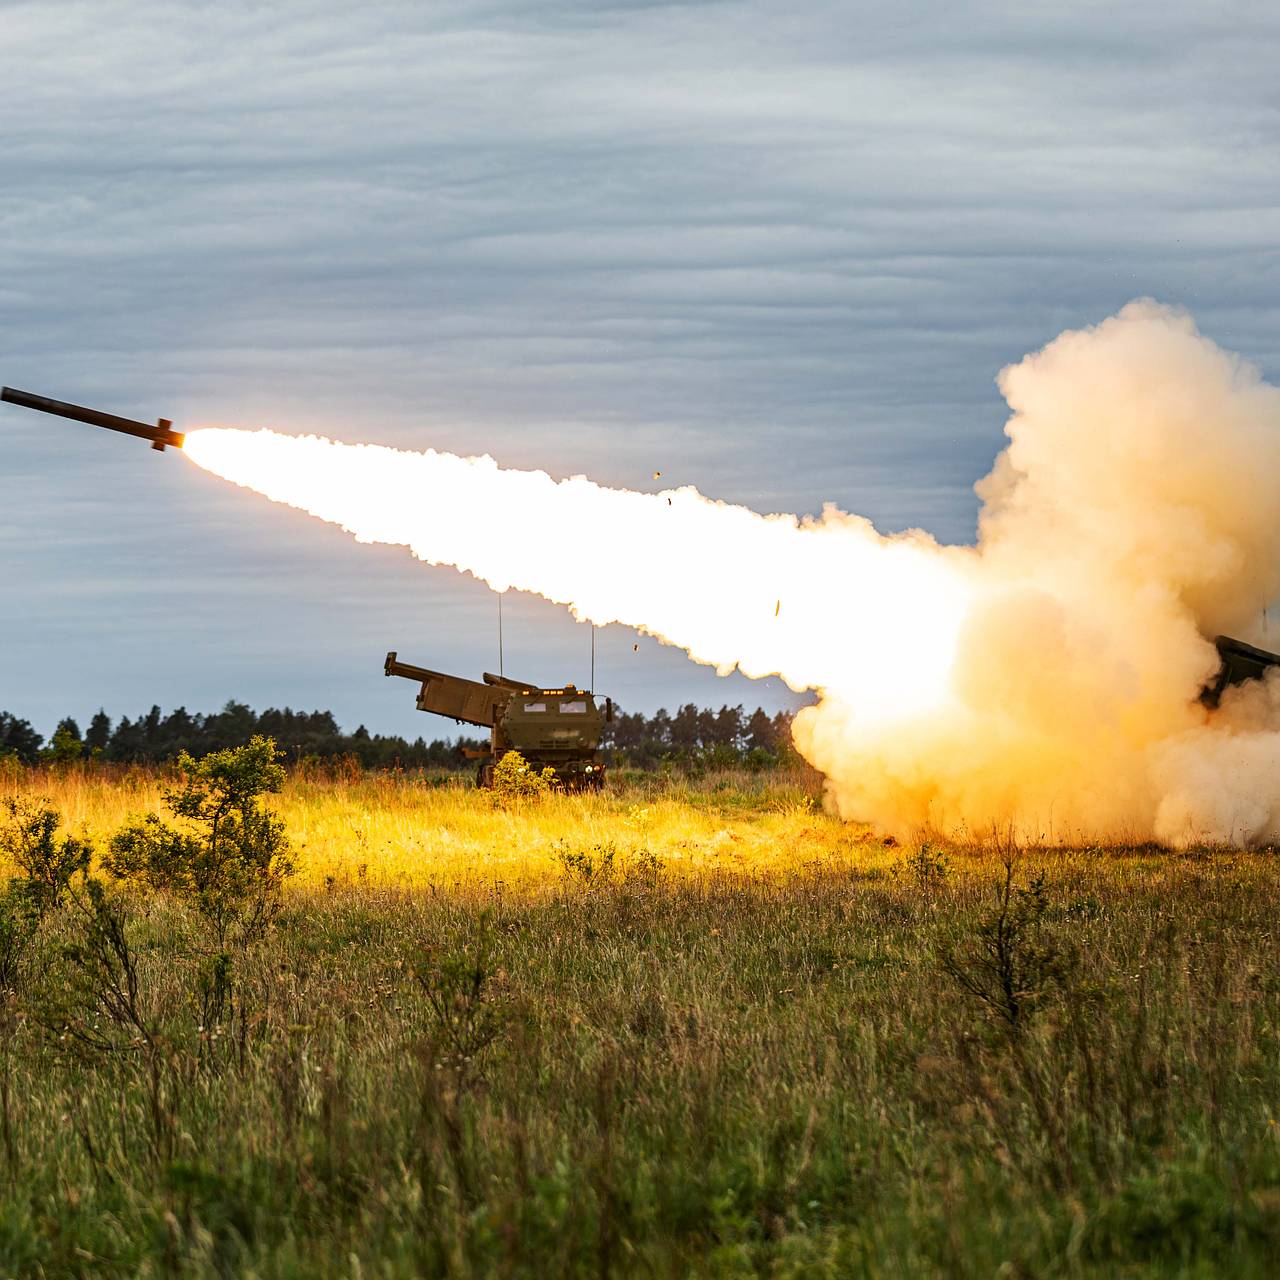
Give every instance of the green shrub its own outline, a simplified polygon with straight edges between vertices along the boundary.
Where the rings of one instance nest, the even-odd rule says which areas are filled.
[[[932,887],[947,877],[950,871],[950,863],[944,852],[927,842],[922,842],[917,849],[906,854],[900,864],[901,871],[915,879],[923,887]]]
[[[41,917],[36,911],[22,881],[14,879],[0,893],[0,995],[16,993],[22,986],[23,962],[34,941]]]
[[[285,777],[272,739],[256,736],[243,747],[215,752],[197,761],[184,752],[177,759],[181,782],[163,795],[178,825],[169,825],[153,812],[113,835],[104,864],[111,875],[171,893],[195,907],[212,925],[219,950],[234,940],[246,944],[263,931],[278,910],[280,887],[293,868],[283,822],[263,807],[262,796],[279,791]]]
[[[547,793],[556,781],[555,769],[548,766],[536,772],[519,752],[512,750],[505,753],[494,768],[493,791],[497,800],[504,801],[538,797]]]
[[[579,880],[586,884],[597,884],[612,879],[615,873],[618,850],[612,841],[594,844],[583,848],[571,848],[563,841],[558,841],[555,856],[569,878]]]
[[[949,940],[940,948],[939,966],[967,994],[977,1000],[1010,1035],[1017,1036],[1031,1019],[1070,978],[1076,956],[1069,942],[1045,927],[1049,901],[1045,876],[1039,872],[1024,888],[1013,884],[1013,861],[1005,862],[1005,875],[997,892],[996,910],[976,923],[968,937]]]
[[[156,1034],[143,1010],[144,996],[139,976],[137,951],[129,939],[130,911],[121,894],[110,892],[102,880],[90,877],[71,901],[77,925],[70,940],[60,948],[70,967],[59,999],[47,1001],[39,1012],[41,1019],[73,1048],[100,1053],[155,1046]]]
[[[0,809],[0,854],[12,860],[24,874],[26,880],[14,886],[14,891],[25,894],[37,915],[59,907],[74,876],[87,868],[92,854],[90,842],[71,836],[57,837],[62,821],[61,815],[48,800],[9,798]]]
[[[430,1011],[429,1040],[433,1061],[448,1068],[462,1085],[483,1074],[485,1054],[506,1028],[509,1011],[487,917],[481,916],[471,937],[463,945],[450,948],[431,948],[415,968],[414,976]]]
[[[72,887],[75,878],[86,871],[93,851],[89,842],[72,836],[58,837],[62,816],[47,799],[34,800],[10,798],[0,808],[0,854],[11,860],[21,871],[0,888],[0,993],[16,993],[22,985],[23,964],[45,916],[59,908]]]

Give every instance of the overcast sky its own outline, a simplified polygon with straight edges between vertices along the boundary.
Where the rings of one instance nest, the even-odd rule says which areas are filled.
[[[500,462],[646,489],[682,483],[761,510],[811,512],[830,500],[891,530],[917,525],[955,542],[973,537],[973,485],[1000,447],[1005,414],[993,380],[999,368],[1068,327],[1101,319],[1137,294],[1189,306],[1206,333],[1280,375],[1280,12],[1271,4],[1006,5],[488,0],[427,3],[44,1],[0,6],[0,382],[142,418],[282,429],[495,456]],[[472,676],[496,665],[496,599],[483,585],[266,503],[128,439],[4,406],[0,411],[0,703],[48,732],[59,715],[136,714],[151,705],[332,707],[346,727],[433,734],[451,727],[413,712],[413,688],[380,676],[383,652]],[[633,709],[697,702],[794,705],[779,681],[726,680],[616,626],[600,633],[597,686]],[[534,681],[587,680],[590,635],[561,610],[527,597],[507,597],[506,670]]]

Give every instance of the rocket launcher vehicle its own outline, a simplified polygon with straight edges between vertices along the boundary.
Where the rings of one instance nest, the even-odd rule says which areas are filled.
[[[486,672],[481,683],[399,661],[395,650],[386,655],[384,674],[410,680],[420,685],[416,705],[419,710],[492,730],[489,749],[464,753],[479,761],[475,783],[480,787],[492,786],[495,766],[507,751],[517,750],[534,769],[553,768],[558,784],[568,790],[598,790],[604,786],[606,769],[599,750],[605,724],[613,721],[613,700],[605,698],[601,707],[592,692],[579,689],[570,683],[558,688],[546,688]]]
[[[185,440],[183,433],[174,431],[170,420],[162,418],[154,425],[79,406],[5,386],[0,392],[0,400],[43,412],[145,439],[151,443],[152,448],[161,451],[168,447],[182,448]]]

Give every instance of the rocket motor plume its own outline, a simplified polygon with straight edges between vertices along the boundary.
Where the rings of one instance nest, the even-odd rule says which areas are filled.
[[[496,589],[536,592],[596,624],[623,623],[683,648],[697,661],[819,692],[794,723],[797,748],[825,774],[835,810],[908,838],[925,829],[980,837],[998,827],[1037,840],[1259,841],[1280,836],[1280,684],[1232,689],[1211,715],[1195,699],[1218,662],[1208,636],[1244,632],[1280,589],[1280,396],[1252,366],[1201,336],[1188,315],[1144,299],[1092,329],[1066,333],[998,378],[1011,409],[1009,444],[977,488],[983,504],[976,547],[941,546],[923,532],[883,537],[864,519],[827,507],[819,519],[760,514],[680,488],[651,495],[500,468],[490,457],[468,458],[256,431],[205,429],[188,432],[185,453],[203,469],[347,529],[360,541],[407,545],[419,559],[472,573]],[[574,534],[586,527],[602,533],[587,546]],[[572,556],[555,557],[544,548],[572,545]]]

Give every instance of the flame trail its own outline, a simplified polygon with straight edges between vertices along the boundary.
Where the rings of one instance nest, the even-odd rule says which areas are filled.
[[[984,503],[977,547],[943,547],[921,532],[885,538],[864,519],[827,507],[818,520],[760,514],[680,488],[652,495],[501,468],[492,460],[222,428],[189,431],[185,453],[203,469],[347,529],[360,541],[406,545],[419,559],[469,572],[496,589],[534,591],[596,624],[623,623],[683,648],[697,661],[756,677],[778,674],[795,690],[817,689],[822,700],[797,716],[796,744],[825,773],[837,811],[908,836],[925,827],[975,832],[1011,823],[1033,838],[1262,839],[1280,835],[1280,687],[1235,690],[1212,718],[1194,700],[1217,661],[1206,635],[1242,629],[1280,589],[1280,396],[1250,366],[1201,337],[1188,315],[1142,300],[1092,330],[1069,332],[999,377],[1012,409],[1008,446],[977,490]]]
[[[941,696],[949,657],[966,604],[960,554],[947,557],[923,534],[884,538],[866,521],[828,508],[819,520],[758,513],[706,498],[690,487],[649,494],[605,488],[579,476],[557,482],[545,473],[500,469],[491,457],[462,457],[258,431],[203,429],[187,433],[186,452],[203,468],[340,526],[363,542],[405,545],[421,560],[470,572],[500,592],[514,587],[568,606],[579,619],[597,624],[622,623],[661,638],[726,674],[736,668],[753,677],[779,674],[795,689],[838,687],[871,714],[892,716]],[[852,580],[878,607],[926,603],[935,624],[906,636],[863,624],[864,602],[832,584]],[[905,661],[917,674],[895,683],[891,673]],[[573,546],[573,553],[557,558],[545,549]]]

